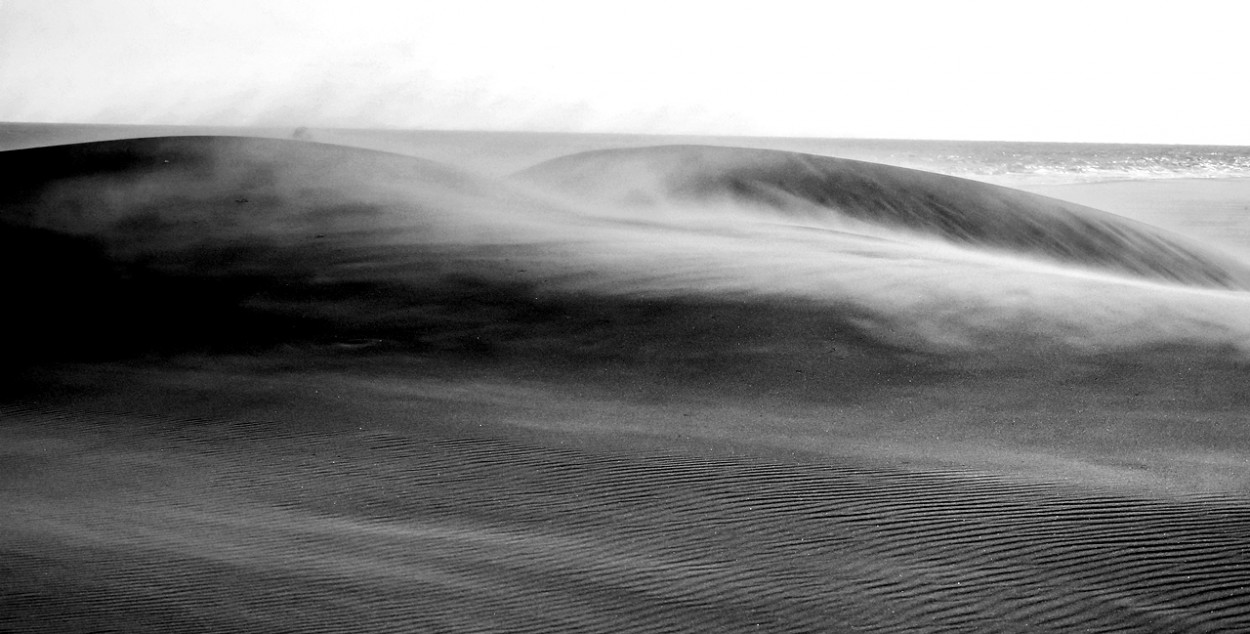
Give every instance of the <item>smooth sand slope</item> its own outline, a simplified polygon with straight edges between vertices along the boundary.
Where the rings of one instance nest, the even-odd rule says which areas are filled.
[[[481,632],[842,631],[910,632],[1235,631],[1250,628],[1247,347],[1245,266],[1201,244],[1088,208],[976,183],[883,166],[756,150],[657,148],[564,157],[508,178],[488,178],[412,157],[296,141],[168,136],[0,152],[0,169],[16,177],[0,191],[0,248],[12,322],[0,406],[0,630],[22,632],[167,631]]]

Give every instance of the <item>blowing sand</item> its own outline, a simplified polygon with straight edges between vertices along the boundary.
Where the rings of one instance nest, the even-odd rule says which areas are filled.
[[[1250,630],[1250,435],[1243,291],[1175,283],[898,233],[762,217],[755,206],[684,209],[643,217],[455,164],[308,144],[178,138],[5,156],[25,177],[3,193],[7,287],[20,313],[0,392],[0,631],[597,632],[1173,632]],[[1237,202],[1250,185],[1189,181],[1054,187],[1043,192],[1157,224],[1237,249]]]

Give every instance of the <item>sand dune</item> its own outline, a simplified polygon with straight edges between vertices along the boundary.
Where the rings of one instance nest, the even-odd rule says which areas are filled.
[[[0,193],[5,212],[1,233],[13,300],[23,327],[36,330],[26,356],[104,346],[120,349],[153,341],[176,349],[187,344],[273,341],[278,330],[289,329],[293,340],[314,336],[353,338],[357,329],[418,328],[418,323],[397,323],[387,315],[401,309],[405,297],[433,284],[472,286],[477,270],[494,270],[509,255],[505,236],[516,218],[547,211],[500,183],[486,183],[458,170],[408,157],[300,142],[218,137],[178,137],[129,140],[0,152],[0,165],[17,184]],[[488,255],[480,247],[493,241],[506,244]],[[95,318],[85,322],[75,318],[87,310]]]
[[[1250,628],[1245,557],[1250,434],[1245,376],[1250,343],[1243,265],[1166,233],[1077,205],[900,168],[774,152],[681,147],[572,155],[499,179],[414,157],[290,140],[199,136],[132,139],[1,152],[0,259],[10,322],[0,396],[0,574],[0,631],[164,631],[633,631],[1120,632],[1235,631]]]
[[[115,330],[126,340],[158,331],[171,342],[208,335],[204,315],[269,340],[284,329],[296,340],[319,337],[437,342],[503,348],[576,340],[578,350],[620,338],[604,334],[605,325],[653,341],[657,350],[803,349],[780,324],[792,321],[836,346],[871,341],[878,346],[925,354],[1067,346],[1083,351],[1177,344],[1240,348],[1250,335],[1243,319],[1246,296],[1138,286],[999,253],[980,252],[896,232],[762,218],[739,205],[710,216],[695,205],[660,216],[602,203],[583,203],[411,157],[293,141],[181,136],[2,152],[0,165],[21,184],[3,192],[8,270],[41,270],[52,282],[27,284],[18,275],[13,283],[27,328],[48,329],[34,339],[79,349]],[[1022,247],[1199,284],[1233,283],[1238,269],[1122,223],[1017,192],[891,168],[853,165],[902,183],[898,194],[881,185],[840,185],[841,171],[826,173],[829,192],[850,191],[865,204],[860,214],[894,208],[913,224],[946,225],[955,203],[919,204],[916,199],[953,188],[962,197],[998,196],[998,206],[983,204],[955,223],[986,242],[1020,242]],[[793,156],[718,149],[730,181],[744,157],[797,161]],[[100,328],[65,327],[60,316],[86,309],[99,311]],[[703,313],[735,315],[730,321],[688,319]],[[587,158],[585,171],[600,167],[603,156]],[[577,157],[535,169],[556,171]],[[1072,298],[1095,297],[1074,311]],[[158,323],[186,322],[183,328],[158,328]],[[1102,228],[1087,239],[1080,227]],[[670,159],[690,150],[663,150]],[[103,302],[101,293],[127,298]]]
[[[703,146],[669,146],[590,152],[555,159],[521,172],[522,177],[591,197],[651,203],[729,200],[754,204],[776,213],[819,221],[834,215],[932,234],[962,244],[979,245],[1186,283],[1241,289],[1250,288],[1250,268],[1151,227],[1082,206],[1006,188],[921,171],[851,160],[786,152]]]

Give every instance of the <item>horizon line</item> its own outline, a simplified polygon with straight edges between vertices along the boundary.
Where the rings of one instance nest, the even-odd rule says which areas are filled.
[[[803,140],[822,141],[970,143],[1009,143],[1043,145],[1112,145],[1202,147],[1235,147],[1250,148],[1250,143],[1216,143],[1137,141],[1092,141],[1001,139],[965,139],[945,137],[828,136],[816,135],[729,133],[711,133],[601,130],[583,131],[548,129],[462,128],[437,128],[386,126],[353,126],[294,124],[256,124],[136,123],[44,121],[20,121],[0,120],[0,126],[37,126],[119,128],[170,128],[248,130],[315,130],[361,132],[386,132],[484,134],[541,134],[545,135],[698,138],[733,138],[799,141]]]

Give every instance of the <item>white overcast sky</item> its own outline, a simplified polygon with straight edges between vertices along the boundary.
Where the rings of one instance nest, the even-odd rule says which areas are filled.
[[[652,2],[456,1],[439,2],[206,0],[0,0],[0,121],[22,121],[596,131],[846,137],[1250,144],[1250,3],[1191,0],[1171,3],[1055,0],[788,2]]]

